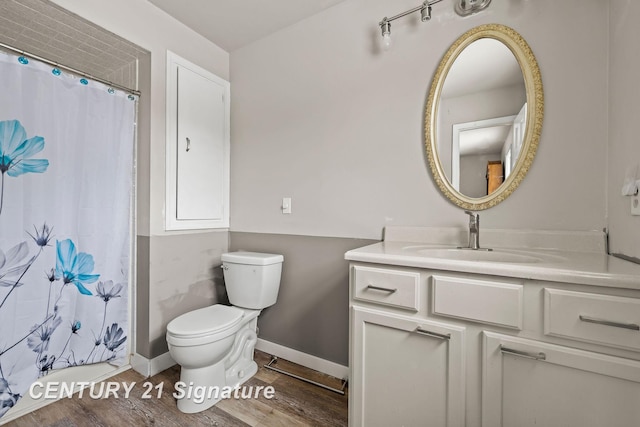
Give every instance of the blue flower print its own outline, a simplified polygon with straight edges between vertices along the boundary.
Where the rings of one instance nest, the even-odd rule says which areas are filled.
[[[77,334],[77,332],[81,329],[81,325],[82,326],[80,321],[76,320],[71,324],[71,328],[72,334]]]
[[[43,150],[45,142],[43,137],[37,136],[27,139],[25,130],[18,120],[10,120],[8,121],[0,121],[0,173],[15,177],[29,172],[36,173],[41,173],[45,172],[49,164],[48,160],[44,159],[27,159]]]
[[[37,136],[27,139],[26,132],[18,120],[9,120],[7,121],[0,121],[0,215],[2,212],[4,197],[4,182],[5,174],[9,176],[14,177],[27,173],[41,173],[45,172],[49,164],[48,160],[44,159],[28,159],[43,150],[45,142],[43,137]]]
[[[121,337],[124,333],[123,329],[118,327],[118,323],[113,323],[110,328],[106,330],[103,341],[106,348],[113,352],[115,352],[126,340],[127,336]]]
[[[75,245],[69,238],[61,242],[56,240],[57,253],[56,268],[56,277],[63,280],[64,285],[71,283],[75,285],[80,293],[84,295],[93,295],[83,284],[94,283],[99,278],[100,274],[92,274],[94,267],[94,261],[92,255],[82,252],[77,254]]]

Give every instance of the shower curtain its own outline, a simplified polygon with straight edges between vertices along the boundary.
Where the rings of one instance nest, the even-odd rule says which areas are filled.
[[[106,361],[119,365],[127,363],[128,345],[128,296],[131,243],[130,235],[133,174],[135,97],[96,82],[63,73],[58,69],[24,57],[0,53],[0,417],[28,392],[30,384],[54,370]]]

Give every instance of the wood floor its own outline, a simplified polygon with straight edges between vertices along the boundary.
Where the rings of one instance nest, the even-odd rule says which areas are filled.
[[[179,367],[175,366],[147,380],[132,369],[109,379],[110,382],[135,382],[135,387],[127,400],[122,397],[124,393],[120,392],[120,398],[93,399],[85,395],[81,398],[76,395],[70,399],[65,398],[7,424],[12,427],[35,426],[47,427],[78,426],[213,426],[233,427],[240,426],[275,427],[320,426],[347,426],[347,397],[264,368],[271,358],[267,354],[257,351],[255,359],[259,367],[259,372],[244,385],[254,387],[271,385],[275,390],[274,398],[267,399],[261,394],[258,399],[224,399],[208,410],[195,414],[186,414],[179,412],[172,394],[175,390],[174,384],[179,380]],[[337,379],[280,359],[275,366],[334,388],[341,388],[341,381]],[[145,380],[156,386],[163,382],[161,398],[157,398],[155,388],[151,393],[153,397],[149,399],[142,399]]]

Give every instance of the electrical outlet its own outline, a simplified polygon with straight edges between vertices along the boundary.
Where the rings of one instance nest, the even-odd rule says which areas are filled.
[[[636,194],[630,198],[631,200],[631,215],[638,216],[640,216],[640,195]]]

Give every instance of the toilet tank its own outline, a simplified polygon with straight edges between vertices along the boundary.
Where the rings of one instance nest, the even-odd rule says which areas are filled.
[[[251,309],[263,309],[276,303],[280,284],[282,265],[284,259],[283,255],[240,251],[222,254],[222,265],[229,302],[235,306]]]

